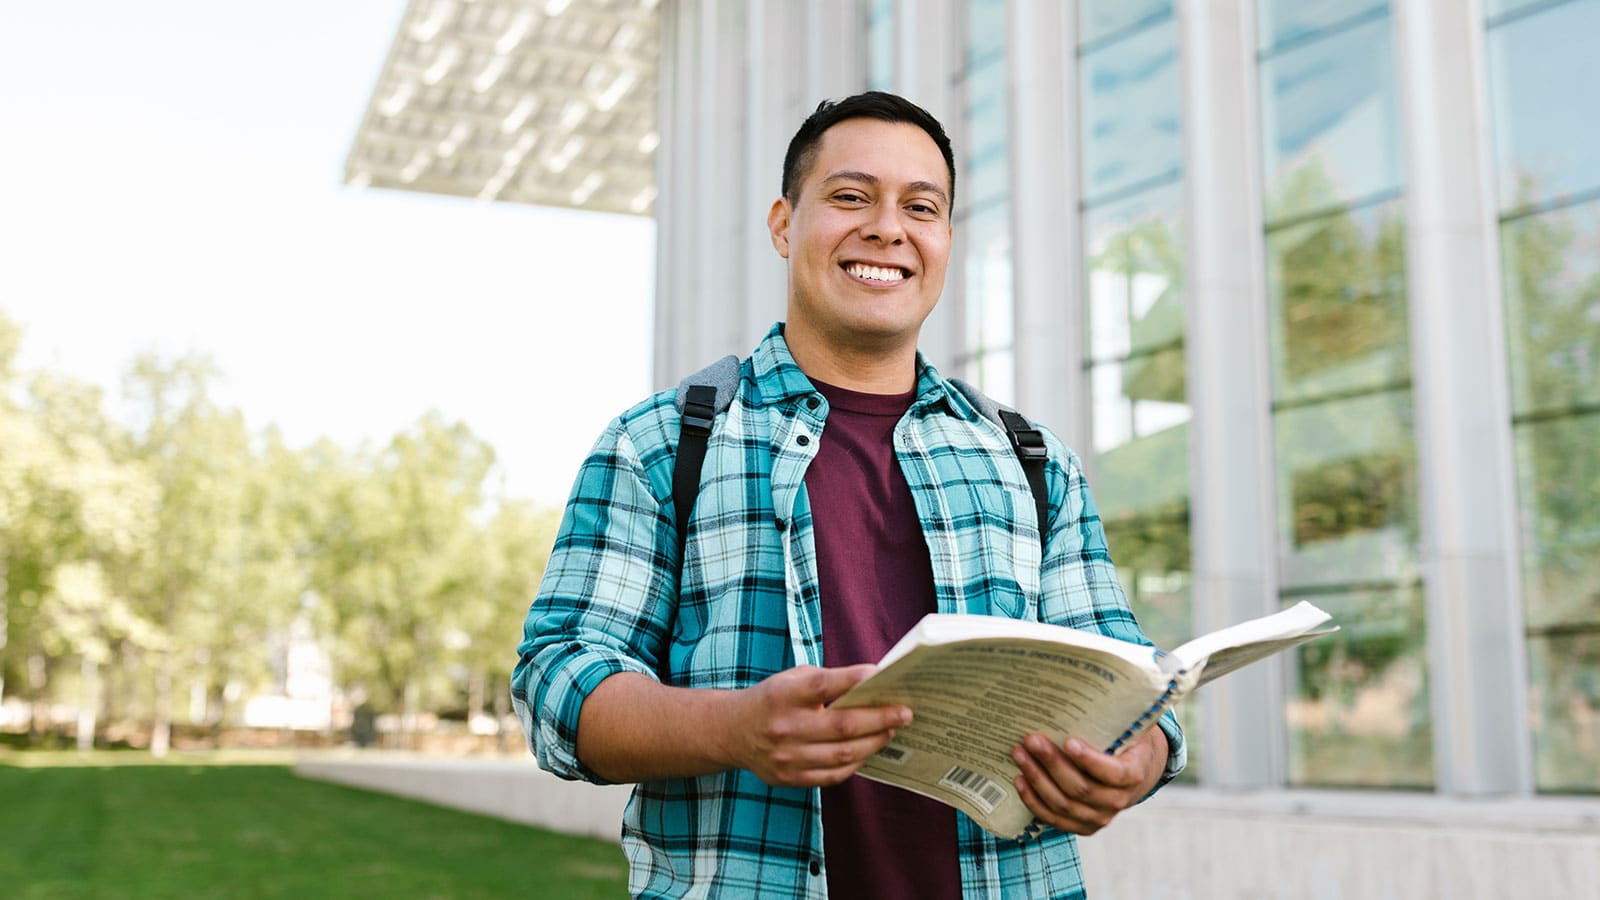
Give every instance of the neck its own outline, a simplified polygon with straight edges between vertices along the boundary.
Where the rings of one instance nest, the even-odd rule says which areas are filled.
[[[887,341],[883,343],[843,343],[829,339],[801,324],[791,322],[785,325],[784,339],[797,364],[807,376],[844,389],[871,394],[902,394],[914,389],[916,376],[916,350],[915,333],[909,339]]]

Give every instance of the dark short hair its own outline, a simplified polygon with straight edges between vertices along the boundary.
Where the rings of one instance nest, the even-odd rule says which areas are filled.
[[[879,91],[869,91],[838,100],[824,100],[804,122],[791,140],[785,155],[781,187],[783,196],[792,204],[797,202],[801,184],[816,158],[822,136],[828,129],[845,120],[861,118],[870,118],[892,123],[905,123],[915,125],[927,133],[939,149],[946,163],[952,203],[955,191],[955,164],[950,140],[940,122],[923,108],[897,95]]]

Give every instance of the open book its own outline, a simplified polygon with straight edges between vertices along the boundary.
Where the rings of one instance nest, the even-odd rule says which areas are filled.
[[[877,672],[834,702],[834,708],[904,704],[913,710],[913,720],[859,770],[862,776],[911,790],[959,808],[992,834],[1008,839],[1024,838],[1034,819],[1011,784],[1019,771],[1009,755],[1028,733],[1037,732],[1060,744],[1071,736],[1115,754],[1155,724],[1160,715],[1200,685],[1254,661],[1335,630],[1328,614],[1305,601],[1291,608],[1196,638],[1169,652],[1065,627],[989,616],[938,614],[927,615],[884,656]]]

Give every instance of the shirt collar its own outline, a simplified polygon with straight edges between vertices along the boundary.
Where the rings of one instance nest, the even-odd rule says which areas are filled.
[[[779,322],[774,325],[756,348],[751,358],[755,382],[758,387],[760,405],[776,404],[813,394],[815,388],[794,360],[784,337],[784,323]],[[972,420],[978,415],[955,388],[945,380],[919,350],[916,355],[916,397],[912,408],[925,407],[942,401],[950,412],[963,419]]]

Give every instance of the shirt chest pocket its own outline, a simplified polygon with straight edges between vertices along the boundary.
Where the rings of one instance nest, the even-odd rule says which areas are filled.
[[[965,482],[954,494],[965,495],[954,512],[954,534],[960,560],[965,608],[968,612],[1028,620],[1038,619],[1041,555],[1038,534],[1031,524],[1036,517],[1031,493],[1020,475],[1016,484],[1000,478]]]

